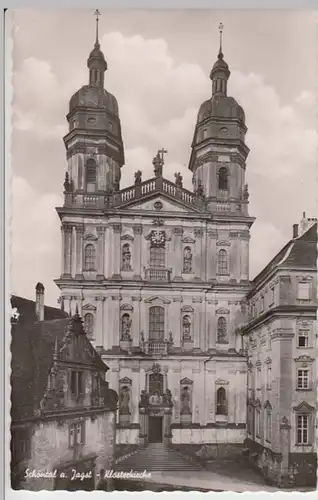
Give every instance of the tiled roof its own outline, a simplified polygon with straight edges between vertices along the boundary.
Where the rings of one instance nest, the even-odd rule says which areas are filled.
[[[253,280],[253,284],[256,285],[270,273],[275,267],[288,267],[291,269],[296,268],[294,269],[316,268],[317,264],[317,222],[307,230],[304,234],[297,238],[290,240],[276,255],[269,263]]]
[[[31,324],[37,322],[36,312],[35,301],[14,295],[11,295],[11,304],[12,308],[17,308],[19,315],[19,323],[23,322],[25,324]],[[44,306],[44,320],[50,320],[60,318],[64,318],[68,317],[68,314],[60,309],[48,306]]]
[[[13,420],[18,420],[33,417],[35,411],[39,409],[41,401],[44,395],[47,384],[48,374],[52,366],[55,343],[56,341],[58,350],[62,347],[66,332],[70,330],[70,325],[75,318],[68,318],[55,319],[48,321],[37,322],[32,325],[12,324],[12,329],[11,352],[12,356],[11,363],[11,385],[12,389],[11,398],[12,405],[11,414]],[[107,371],[107,367],[103,362],[98,353],[94,349],[93,363],[97,366],[100,371]],[[86,336],[87,343],[91,345],[89,341]],[[82,335],[86,335],[84,331]]]

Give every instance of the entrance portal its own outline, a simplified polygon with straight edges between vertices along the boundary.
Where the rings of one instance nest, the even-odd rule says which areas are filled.
[[[149,416],[149,443],[162,443],[163,439],[163,434],[162,430],[163,424],[163,417],[151,416]]]

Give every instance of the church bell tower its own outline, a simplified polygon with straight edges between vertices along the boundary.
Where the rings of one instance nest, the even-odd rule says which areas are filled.
[[[100,47],[98,29],[100,12],[95,10],[96,20],[96,39],[94,47],[89,56],[87,63],[89,71],[89,83],[80,88],[70,99],[67,119],[69,126],[69,131],[64,139],[67,152],[68,168],[65,181],[65,190],[73,193],[103,195],[118,191],[120,187],[121,168],[124,163],[124,149],[117,101],[115,97],[104,88],[105,73],[107,69],[107,63]]]
[[[192,150],[189,164],[189,168],[193,173],[193,182],[194,190],[203,192],[206,203],[207,210],[214,212],[240,213],[246,216],[248,215],[248,189],[245,183],[245,176],[246,160],[249,150],[245,143],[245,136],[247,129],[245,122],[245,114],[242,108],[233,97],[228,96],[227,87],[230,71],[228,65],[225,61],[222,49],[222,39],[223,27],[222,22],[219,27],[220,33],[220,46],[217,60],[211,70],[210,77],[212,81],[212,96],[201,105],[198,113],[192,145]]]

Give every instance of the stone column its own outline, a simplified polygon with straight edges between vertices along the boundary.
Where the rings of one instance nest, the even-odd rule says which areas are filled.
[[[120,235],[122,227],[121,224],[113,224],[112,226],[113,230],[112,241],[112,279],[121,279],[120,268],[120,260],[121,254],[120,247]]]
[[[180,347],[181,345],[182,340],[181,335],[181,324],[182,318],[181,307],[182,297],[173,297],[173,302],[171,306],[172,312],[171,310],[172,316],[172,322],[171,329],[173,336],[174,347]]]
[[[133,251],[133,273],[134,271],[133,279],[136,280],[140,281],[142,279],[141,276],[141,267],[142,245],[142,241],[141,234],[142,236],[143,226],[140,224],[133,226],[133,229],[135,237]]]
[[[201,329],[200,320],[201,319],[200,312],[201,307],[200,305],[202,302],[202,298],[196,298],[192,300],[192,301],[194,305],[194,309],[193,317],[194,321],[193,330],[193,343],[194,341],[193,347],[195,348],[199,348],[200,346],[200,327]]]
[[[173,231],[174,235],[173,239],[174,245],[174,256],[173,260],[174,266],[174,275],[173,277],[174,281],[182,281],[182,275],[181,277],[183,262],[183,252],[182,248],[181,239],[183,232],[183,228],[181,227],[175,227]]]
[[[60,225],[61,231],[62,246],[61,261],[61,276],[63,277],[65,274],[66,254],[65,251],[65,228],[62,223],[61,227]]]
[[[171,430],[172,410],[171,408],[165,408],[164,412],[163,423],[163,440],[165,445],[167,445],[171,443],[172,435]]]
[[[71,278],[71,265],[72,243],[72,226],[68,225],[64,224],[66,225],[63,225],[64,231],[64,242],[63,246],[64,254],[64,269],[63,278]]]
[[[76,226],[75,224],[76,240],[76,256],[75,275],[75,279],[78,280],[82,280],[83,278],[83,273],[82,275],[83,267],[83,243],[84,225],[82,224],[77,224]]]
[[[98,242],[97,259],[97,274],[96,278],[99,280],[104,280],[105,278],[105,267],[104,263],[105,257],[105,228],[104,226],[101,226],[97,227]]]
[[[133,345],[139,345],[141,331],[142,329],[140,323],[140,306],[141,298],[138,296],[132,296],[133,305],[132,322],[132,331]]]
[[[249,242],[250,236],[248,231],[247,230],[241,232],[241,280],[243,281],[247,281],[249,277]]]
[[[147,304],[144,303],[144,301],[141,301],[140,304],[140,330],[144,332],[144,338],[146,342],[149,340],[149,331],[147,319]]]

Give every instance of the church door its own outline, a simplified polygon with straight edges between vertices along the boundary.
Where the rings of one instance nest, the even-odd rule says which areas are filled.
[[[162,433],[163,421],[163,417],[154,417],[150,416],[149,419],[149,443],[162,443],[163,438]]]

